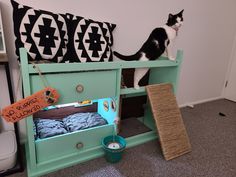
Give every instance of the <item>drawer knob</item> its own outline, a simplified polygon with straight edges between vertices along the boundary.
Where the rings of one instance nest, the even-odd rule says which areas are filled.
[[[83,85],[80,84],[76,86],[76,89],[78,93],[79,93],[83,92],[84,88]]]
[[[76,148],[79,149],[83,148],[83,146],[84,146],[82,142],[80,142],[76,144]]]

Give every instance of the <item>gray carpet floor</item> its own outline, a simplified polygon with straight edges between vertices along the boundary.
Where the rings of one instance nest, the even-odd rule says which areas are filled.
[[[192,151],[189,153],[169,161],[165,161],[162,155],[159,142],[157,141],[152,141],[132,148],[126,149],[121,161],[116,164],[110,164],[103,158],[99,158],[46,175],[43,177],[236,177],[236,103],[226,100],[217,100],[211,102],[195,105],[194,108],[190,108],[186,107],[181,109],[182,116],[188,133],[192,147]],[[26,177],[26,172],[11,175],[10,177]],[[219,112],[223,113],[227,116],[220,116]]]

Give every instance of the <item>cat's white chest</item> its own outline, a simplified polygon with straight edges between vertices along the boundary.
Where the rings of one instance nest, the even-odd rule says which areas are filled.
[[[167,34],[169,40],[171,40],[171,41],[175,39],[176,37],[176,30],[175,30],[172,28],[166,25],[165,25],[161,28],[164,28]]]

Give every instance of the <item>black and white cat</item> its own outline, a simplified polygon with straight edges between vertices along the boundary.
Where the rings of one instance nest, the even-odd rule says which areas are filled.
[[[130,61],[135,60],[144,61],[155,60],[159,58],[165,51],[169,60],[175,60],[175,59],[172,55],[170,49],[174,39],[176,38],[179,29],[183,24],[183,11],[185,10],[183,10],[177,14],[174,15],[170,14],[169,15],[167,22],[164,26],[157,28],[155,28],[152,32],[149,37],[138,52],[132,55],[126,56],[121,54],[117,52],[114,52],[114,55],[119,58],[126,61]],[[147,72],[150,68],[136,68],[134,74],[134,87],[135,89],[139,89],[139,87],[138,83]]]

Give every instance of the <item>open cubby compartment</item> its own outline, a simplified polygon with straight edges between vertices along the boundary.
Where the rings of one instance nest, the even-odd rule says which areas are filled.
[[[123,69],[134,68],[150,68],[149,79],[148,84],[171,83],[176,94],[180,68],[183,56],[183,52],[179,50],[177,53],[176,61],[171,61],[164,57],[160,57],[157,61],[138,61],[100,62],[78,63],[57,63],[39,64],[37,65],[48,84],[59,91],[60,97],[58,104],[63,104],[83,101],[84,100],[97,100],[97,108],[99,113],[108,120],[108,125],[91,128],[67,134],[36,141],[34,140],[33,123],[32,115],[25,119],[26,123],[26,154],[28,177],[38,176],[60,169],[104,155],[101,143],[101,139],[109,135],[116,133],[117,128],[114,122],[119,115],[119,106],[120,100],[124,97],[130,97],[146,95],[145,87],[142,87],[138,90],[131,88],[121,88],[121,74]],[[24,96],[26,97],[44,88],[43,84],[39,76],[37,69],[35,69],[33,64],[28,64],[27,53],[25,49],[21,47],[20,52]],[[157,135],[150,107],[147,105],[145,109],[144,117],[140,118],[142,123],[151,129],[151,131],[126,138],[127,147],[131,147],[157,138]],[[78,93],[76,88],[79,85],[83,87],[83,92]],[[104,107],[108,108],[107,112]],[[111,111],[115,107],[115,111]]]

